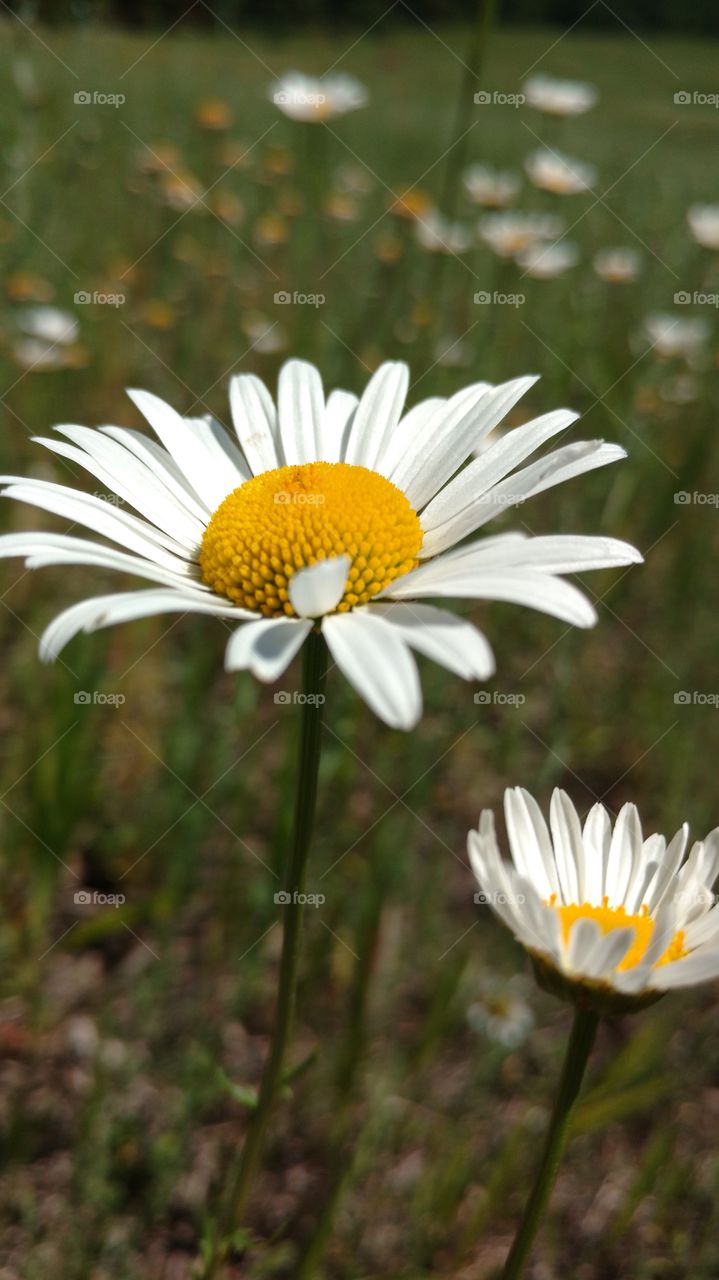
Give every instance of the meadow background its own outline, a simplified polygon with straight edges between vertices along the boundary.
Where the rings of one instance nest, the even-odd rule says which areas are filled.
[[[210,410],[227,423],[227,378],[243,369],[273,382],[287,353],[313,357],[331,385],[359,390],[381,358],[409,360],[412,402],[478,380],[541,373],[513,422],[565,404],[584,413],[571,438],[603,437],[626,446],[629,461],[544,494],[500,522],[531,531],[607,532],[637,543],[647,565],[587,579],[601,619],[589,634],[505,605],[464,610],[488,632],[499,674],[482,692],[423,662],[425,717],[411,736],[387,731],[334,673],[330,678],[318,820],[309,880],[325,903],[308,911],[292,1083],[278,1114],[250,1222],[226,1276],[381,1280],[488,1276],[503,1259],[528,1186],[568,1028],[567,1010],[533,988],[521,951],[475,898],[464,839],[482,806],[500,807],[504,786],[521,781],[545,801],[561,784],[581,807],[637,801],[650,827],[672,833],[686,816],[699,836],[717,823],[717,600],[719,325],[712,304],[673,302],[676,292],[719,292],[719,258],[690,239],[686,207],[718,199],[716,109],[674,102],[676,92],[716,94],[716,44],[626,31],[498,30],[478,86],[463,78],[469,30],[416,24],[337,34],[235,31],[125,34],[100,28],[34,29],[6,16],[0,32],[1,470],[100,488],[30,441],[58,422],[140,424],[123,387],[146,386],[185,412]],[[28,573],[18,562],[1,562],[0,849],[2,890],[0,1040],[0,1280],[186,1280],[196,1262],[223,1159],[238,1143],[269,1038],[280,933],[273,897],[289,819],[296,710],[250,679],[223,673],[224,625],[208,618],[150,620],[74,642],[53,669],[38,665],[37,635],[67,603],[114,587],[90,569]],[[712,987],[666,998],[638,1018],[604,1026],[569,1152],[529,1275],[584,1280],[711,1280],[719,1273],[718,992]],[[524,185],[518,206],[563,214],[582,259],[561,279],[533,281],[478,241],[460,257],[427,254],[393,206],[408,187],[439,201],[458,158],[517,170],[540,139],[598,167],[594,194],[557,198]],[[359,77],[372,95],[367,108],[320,128],[287,121],[266,96],[272,76],[293,67],[320,74],[334,65]],[[529,68],[594,82],[602,98],[587,116],[556,123],[525,106],[469,104],[474,88],[516,94]],[[75,314],[80,333],[48,369],[23,349],[22,308],[47,302]],[[703,318],[709,336],[692,360],[659,357],[643,327],[654,311]],[[636,282],[612,286],[592,271],[594,252],[617,244],[640,251]],[[4,503],[4,529],[45,528],[43,513]],[[473,231],[482,212],[460,190],[455,215]],[[478,291],[524,294],[521,306],[474,303]],[[120,907],[76,902],[79,891],[125,895]],[[76,92],[123,93],[123,105],[74,102]],[[448,159],[460,99],[468,132]],[[325,296],[321,305],[274,301],[280,292]],[[124,295],[123,304],[74,301],[76,294]]]

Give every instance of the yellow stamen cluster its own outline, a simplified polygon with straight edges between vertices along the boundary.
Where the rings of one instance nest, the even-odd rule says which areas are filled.
[[[648,948],[654,931],[655,922],[645,904],[639,914],[628,914],[624,906],[612,907],[608,906],[608,898],[604,897],[602,907],[587,903],[556,906],[562,927],[563,939],[566,946],[572,928],[579,919],[592,919],[605,934],[620,928],[632,926],[635,931],[634,940],[617,969],[618,973],[633,968],[642,961]],[[655,968],[677,960],[684,956],[684,933],[680,930],[675,934],[666,950],[655,964]],[[552,895],[548,905],[556,905],[556,895]]]
[[[289,580],[296,571],[324,559],[347,555],[351,562],[344,593],[336,609],[341,612],[369,601],[398,577],[415,567],[422,540],[421,522],[404,494],[386,478],[364,467],[343,463],[315,462],[277,468],[254,477],[228,495],[209,520],[198,555],[203,581],[239,606],[270,616],[294,616],[288,593]]]

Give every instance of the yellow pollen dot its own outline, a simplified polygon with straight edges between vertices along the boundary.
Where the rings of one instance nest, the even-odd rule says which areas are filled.
[[[592,919],[606,935],[616,929],[632,926],[635,931],[634,939],[616,972],[620,972],[633,968],[642,961],[651,941],[655,925],[647,906],[643,905],[638,914],[628,914],[624,906],[612,907],[608,906],[608,898],[604,897],[602,905],[598,906],[587,903],[556,906],[556,895],[551,895],[548,905],[554,906],[560,918],[564,944],[568,943],[572,927],[580,919]],[[679,929],[654,967],[658,967],[681,958],[686,954],[684,947],[684,932]]]
[[[213,514],[204,533],[198,557],[204,583],[239,606],[270,616],[295,616],[287,591],[292,574],[319,561],[346,554],[351,562],[343,596],[336,609],[340,612],[368,602],[382,590],[416,566],[423,535],[418,516],[403,493],[386,478],[366,468],[345,463],[314,462],[276,468],[256,476],[230,493]]]

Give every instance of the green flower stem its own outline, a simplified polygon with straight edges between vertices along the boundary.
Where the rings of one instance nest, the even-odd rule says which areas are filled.
[[[283,884],[288,900],[283,909],[284,927],[275,1020],[271,1046],[261,1083],[256,1107],[251,1116],[246,1137],[235,1170],[230,1176],[226,1213],[203,1275],[205,1280],[211,1280],[229,1252],[232,1234],[241,1226],[246,1205],[262,1155],[274,1104],[283,1079],[284,1065],[293,1025],[307,864],[315,816],[327,656],[326,645],[321,633],[312,631],[304,647],[302,692],[305,696],[302,704],[298,772],[293,830]]]
[[[577,1009],[575,1015],[540,1165],[534,1185],[501,1276],[501,1280],[518,1280],[521,1276],[556,1178],[569,1131],[573,1108],[577,1099],[596,1034],[600,1015],[594,1011]]]

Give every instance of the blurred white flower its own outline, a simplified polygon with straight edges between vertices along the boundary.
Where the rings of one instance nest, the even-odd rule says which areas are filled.
[[[34,370],[51,370],[65,367],[67,363],[67,356],[65,348],[59,345],[52,345],[35,338],[21,338],[13,345],[13,356],[15,361],[20,367],[29,371]]]
[[[527,78],[522,88],[528,104],[534,108],[548,114],[559,116],[570,116],[582,114],[593,107],[598,99],[598,90],[590,83],[559,79],[541,74]]]
[[[459,223],[452,223],[437,211],[433,210],[418,218],[415,224],[416,238],[421,247],[430,252],[451,254],[455,255],[467,252],[472,243],[472,235],[469,228]]]
[[[527,983],[521,975],[515,975],[507,983],[496,978],[487,978],[480,986],[480,999],[467,1009],[467,1020],[470,1027],[508,1049],[515,1049],[525,1042],[533,1028],[535,1021],[533,1012],[526,998],[528,994]]]
[[[687,214],[687,218],[694,240],[703,247],[715,250],[719,249],[719,205],[698,204],[690,207]]]
[[[462,176],[465,188],[471,201],[480,205],[491,208],[501,208],[513,203],[521,187],[521,177],[516,173],[497,171],[480,164],[473,164],[464,169]]]
[[[709,325],[704,319],[697,317],[678,317],[670,313],[654,313],[646,318],[644,328],[651,342],[653,351],[659,356],[664,358],[679,357],[689,360],[701,352],[709,336]]]
[[[531,153],[525,160],[525,169],[534,186],[561,195],[577,194],[591,189],[597,179],[597,172],[594,166],[551,150],[542,148]]]
[[[516,260],[528,276],[538,279],[551,279],[556,278],[575,265],[579,259],[579,251],[576,245],[570,242],[565,241],[559,243],[532,245],[517,255]]]
[[[511,258],[540,242],[552,240],[562,234],[565,225],[562,219],[554,215],[522,212],[490,214],[481,219],[478,225],[478,231],[481,238],[500,258]]]
[[[597,252],[594,259],[594,270],[601,279],[611,283],[624,283],[632,281],[639,275],[641,263],[640,255],[634,249],[624,248],[608,248]]]
[[[364,86],[354,78],[343,73],[331,74],[324,77],[312,77],[296,71],[290,71],[270,86],[269,97],[285,115],[295,120],[318,123],[350,112],[366,105],[369,95]]]
[[[51,306],[33,306],[22,308],[16,315],[16,322],[22,332],[32,338],[51,344],[69,345],[79,338],[79,325],[77,320],[72,314]]]

